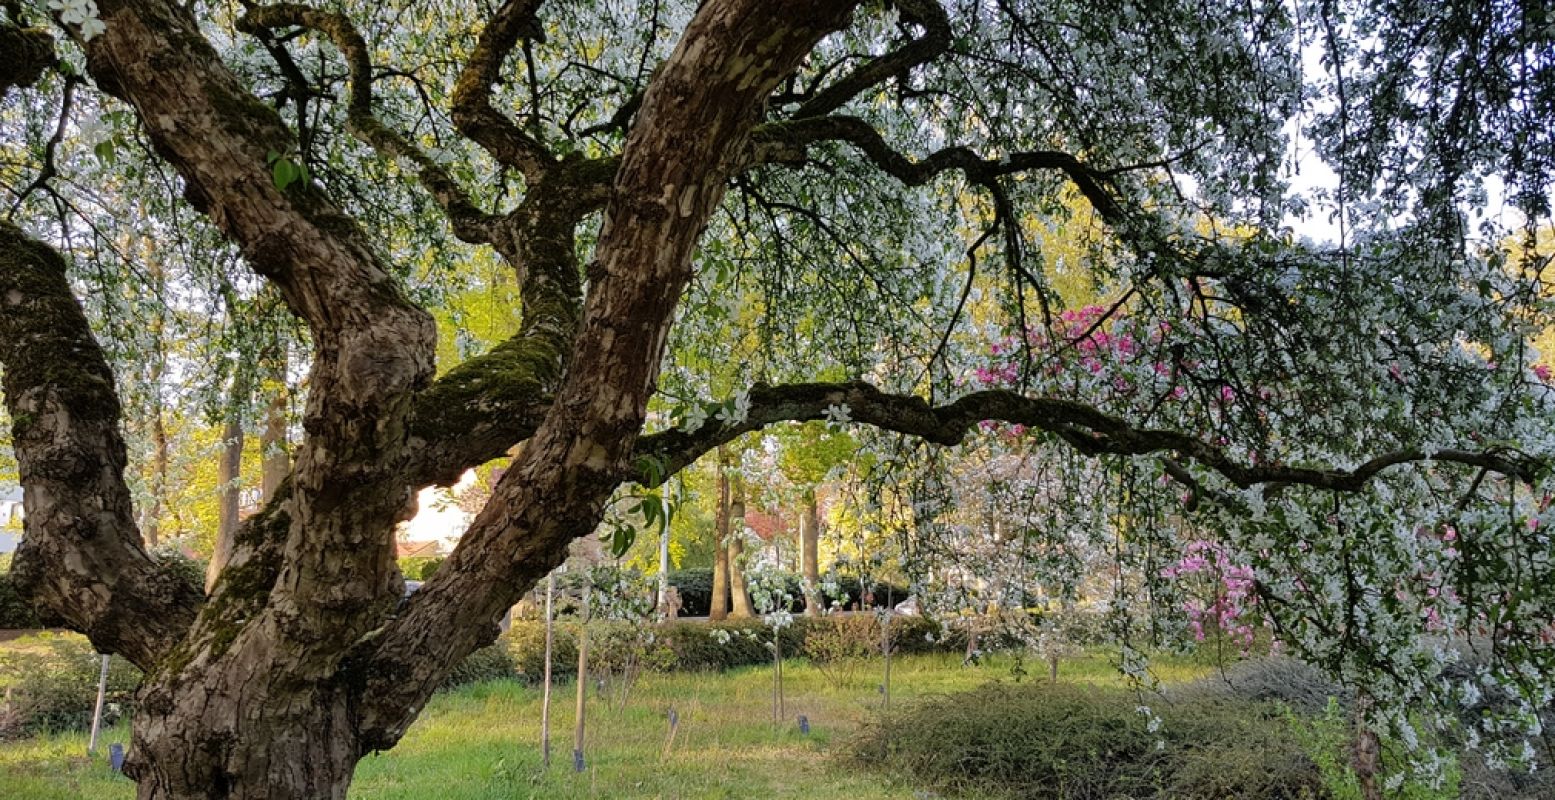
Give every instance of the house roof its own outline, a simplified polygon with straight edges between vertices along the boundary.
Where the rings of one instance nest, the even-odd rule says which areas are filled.
[[[23,503],[23,490],[20,486],[0,484],[0,503]]]
[[[446,555],[442,541],[436,540],[428,540],[424,541],[396,541],[396,558],[423,557],[437,557]]]

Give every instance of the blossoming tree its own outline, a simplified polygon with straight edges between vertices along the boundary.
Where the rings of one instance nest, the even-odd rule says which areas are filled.
[[[1503,666],[1489,676],[1537,698],[1549,675],[1548,398],[1527,343],[1546,321],[1538,247],[1508,259],[1483,187],[1490,176],[1530,231],[1547,219],[1551,170],[1549,22],[1536,7],[1458,0],[1421,7],[1342,2],[1112,2],[767,0],[271,4],[208,6],[153,0],[6,0],[0,38],[7,220],[0,224],[0,363],[28,522],[12,574],[26,595],[145,670],[127,768],[143,798],[343,798],[359,758],[394,745],[452,666],[496,634],[495,619],[597,524],[622,482],[654,484],[734,437],[782,420],[833,419],[954,446],[989,419],[1013,423],[1098,460],[1122,508],[1176,502],[1219,533],[1265,603],[1295,609],[1287,637],[1335,668],[1395,675],[1399,695],[1419,687],[1419,634],[1438,625],[1494,638]],[[307,402],[287,484],[239,532],[211,593],[183,582],[146,553],[125,479],[125,447],[113,364],[79,299],[142,291],[138,259],[113,247],[114,212],[156,198],[165,213],[134,234],[191,270],[225,247],[251,272],[234,283],[275,292],[308,334]],[[402,610],[391,532],[412,490],[516,451],[454,553]],[[1083,272],[1110,304],[1079,322],[1131,343],[1114,370],[1053,369],[1052,355],[1085,349],[1033,255],[1047,245],[1043,224],[1077,199],[1092,233],[1067,270]],[[479,264],[504,263],[519,287],[512,337],[440,372],[430,305]],[[1016,351],[997,388],[957,389],[973,342],[1006,334]],[[1284,179],[1295,151],[1313,152],[1337,174],[1330,189],[1301,196]],[[733,363],[752,385],[711,414],[697,376]],[[1338,223],[1337,248],[1297,242],[1283,226],[1308,207]],[[684,406],[697,424],[644,433],[649,402]],[[224,245],[179,249],[181,233],[198,229]],[[756,357],[728,361],[729,343],[753,338]],[[995,314],[969,315],[971,295],[994,298]],[[111,126],[108,140],[89,139],[87,117]]]

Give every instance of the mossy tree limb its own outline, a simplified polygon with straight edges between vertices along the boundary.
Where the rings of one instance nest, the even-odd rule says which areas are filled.
[[[101,653],[118,653],[144,669],[152,667],[187,630],[200,600],[198,589],[159,567],[143,547],[124,477],[126,454],[119,428],[120,408],[110,368],[66,279],[64,261],[56,251],[0,220],[0,365],[4,366],[3,392],[25,494],[26,530],[11,571],[23,595],[63,617],[70,626],[86,634]]]

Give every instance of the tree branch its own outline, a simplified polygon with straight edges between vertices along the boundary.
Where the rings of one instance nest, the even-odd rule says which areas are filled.
[[[416,165],[418,178],[450,220],[455,235],[470,244],[490,243],[492,226],[497,218],[480,210],[456,180],[439,164],[376,116],[372,110],[372,66],[368,47],[349,19],[342,13],[320,11],[299,4],[281,3],[251,8],[237,23],[238,29],[253,34],[294,26],[318,32],[328,37],[347,60],[350,77],[347,110],[347,128],[355,136],[388,160],[405,159]]]
[[[521,39],[539,38],[542,34],[536,13],[544,0],[504,0],[478,38],[476,46],[456,83],[452,97],[452,117],[457,129],[487,151],[499,163],[518,170],[533,184],[556,162],[543,145],[491,106],[491,88],[499,81],[502,64]]]
[[[66,134],[76,89],[83,82],[80,77],[72,75],[65,78],[61,96],[60,110],[55,130],[45,144],[43,158],[43,164],[38,173],[28,185],[18,193],[9,214],[14,217],[33,192],[45,187],[57,174],[56,156],[58,148]]]
[[[836,115],[765,124],[753,133],[749,164],[802,161],[810,145],[826,142],[844,142],[850,144],[875,166],[908,186],[920,186],[948,171],[960,171],[973,183],[990,186],[999,177],[1033,170],[1056,169],[1062,171],[1087,199],[1102,218],[1110,224],[1119,224],[1126,219],[1125,211],[1112,188],[1108,174],[1093,169],[1070,154],[1059,151],[1030,151],[1013,153],[997,160],[984,158],[968,147],[944,148],[918,160],[911,159],[891,147],[872,125],[856,117]]]
[[[56,63],[53,37],[46,29],[22,27],[13,20],[0,21],[0,51],[8,55],[0,61],[0,99],[4,98],[10,89],[29,87],[38,81],[46,70]]]
[[[1518,454],[1499,451],[1442,450],[1430,454],[1413,448],[1380,455],[1350,470],[1241,464],[1223,449],[1181,432],[1137,427],[1080,402],[1054,398],[1031,398],[1009,390],[987,390],[968,394],[944,406],[931,406],[919,397],[884,393],[866,382],[754,386],[749,393],[751,407],[746,420],[735,425],[711,420],[693,432],[673,430],[642,437],[635,452],[636,459],[654,458],[660,475],[671,475],[722,443],[779,421],[825,420],[828,408],[847,404],[851,420],[946,445],[959,444],[973,427],[987,419],[1017,424],[1048,432],[1087,454],[1145,455],[1155,453],[1178,454],[1209,468],[1237,487],[1299,485],[1338,491],[1358,491],[1381,472],[1402,464],[1430,462],[1451,463],[1483,468],[1525,482],[1532,482],[1542,465]],[[635,466],[629,478],[642,484],[648,477]]]
[[[671,58],[654,74],[637,121],[628,136],[590,270],[590,291],[565,373],[549,411],[448,560],[376,639],[363,647],[361,726],[365,747],[382,749],[398,739],[422,702],[460,658],[495,635],[498,615],[563,558],[569,542],[594,530],[643,424],[677,301],[690,278],[692,252],[738,162],[757,112],[773,89],[825,35],[845,25],[855,3],[832,0],[711,0],[700,5]]]
[[[282,567],[264,611],[238,631],[212,629],[216,615],[202,616],[193,637],[218,636],[225,645],[208,656],[291,660],[290,668],[327,672],[342,654],[338,639],[363,634],[395,599],[392,526],[407,501],[400,479],[411,395],[431,377],[435,335],[430,316],[410,303],[362,230],[315,185],[303,180],[279,189],[271,177],[267,154],[296,152],[294,138],[275,111],[254,97],[224,65],[187,9],[159,0],[99,0],[106,31],[87,42],[88,68],[100,87],[132,103],[156,149],[184,177],[187,197],[239,245],[250,266],[277,286],[292,312],[307,322],[316,348],[302,442],[294,473]],[[175,681],[162,688],[182,691]]]
[[[868,61],[836,82],[815,93],[794,114],[795,118],[817,117],[831,113],[864,91],[897,75],[905,76],[912,68],[930,62],[947,51],[952,39],[951,23],[944,9],[937,0],[898,0],[897,5],[905,22],[915,23],[923,27],[924,33],[903,46],[880,57]]]
[[[0,220],[0,356],[5,404],[12,419],[12,435],[25,495],[25,532],[11,571],[22,595],[62,617],[71,627],[86,634],[100,652],[121,654],[143,669],[150,669],[181,637],[194,618],[200,599],[200,589],[154,561],[144,549],[123,475],[127,457],[119,427],[120,407],[110,368],[66,279],[64,260],[52,248],[29,237],[13,225]]]

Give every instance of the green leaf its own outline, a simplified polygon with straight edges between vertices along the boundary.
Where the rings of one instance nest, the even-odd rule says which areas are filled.
[[[288,158],[284,157],[279,157],[274,160],[272,167],[272,178],[277,189],[284,191],[292,184],[306,179],[306,170]]]
[[[629,526],[621,525],[615,527],[612,533],[611,550],[613,557],[618,558],[624,555],[631,546],[635,538],[635,531]]]
[[[638,458],[635,463],[639,472],[643,473],[646,480],[649,485],[661,484],[664,468],[663,462],[657,458],[645,455]]]

